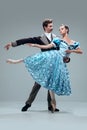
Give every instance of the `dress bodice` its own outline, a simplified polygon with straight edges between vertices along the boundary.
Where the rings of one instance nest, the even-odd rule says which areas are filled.
[[[80,47],[80,43],[78,42],[74,42],[74,43],[69,45],[68,43],[63,40],[62,40],[57,37],[55,38],[54,38],[52,42],[54,43],[54,47],[58,47],[58,45],[60,49],[59,52],[62,56],[67,56],[65,55],[69,56],[71,54],[67,54],[65,51],[69,49],[69,50],[78,49],[76,48]]]

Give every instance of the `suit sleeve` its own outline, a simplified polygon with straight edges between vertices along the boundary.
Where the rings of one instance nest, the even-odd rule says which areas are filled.
[[[29,43],[34,43],[41,44],[41,42],[40,37],[32,37],[30,38],[26,38],[17,40],[14,42],[12,42],[12,47],[14,47],[22,45]]]

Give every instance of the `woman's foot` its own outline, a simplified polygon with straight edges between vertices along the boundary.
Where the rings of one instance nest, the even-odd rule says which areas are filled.
[[[23,59],[15,60],[11,59],[7,59],[7,61],[5,62],[12,64],[20,63],[23,62]]]
[[[8,58],[6,62],[11,64],[15,64],[16,62],[16,60],[9,59]]]

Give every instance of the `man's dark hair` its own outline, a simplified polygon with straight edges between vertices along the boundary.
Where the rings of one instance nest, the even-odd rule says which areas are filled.
[[[44,26],[45,27],[49,26],[47,25],[53,22],[53,20],[51,19],[45,19],[42,24],[44,30]]]

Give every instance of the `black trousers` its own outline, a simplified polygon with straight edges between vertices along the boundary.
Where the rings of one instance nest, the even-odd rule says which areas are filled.
[[[27,104],[31,105],[35,99],[36,96],[38,92],[41,87],[41,85],[36,82],[35,82],[30,94],[26,102],[26,104]],[[48,89],[47,98],[48,104],[48,108],[51,107],[51,97]]]

